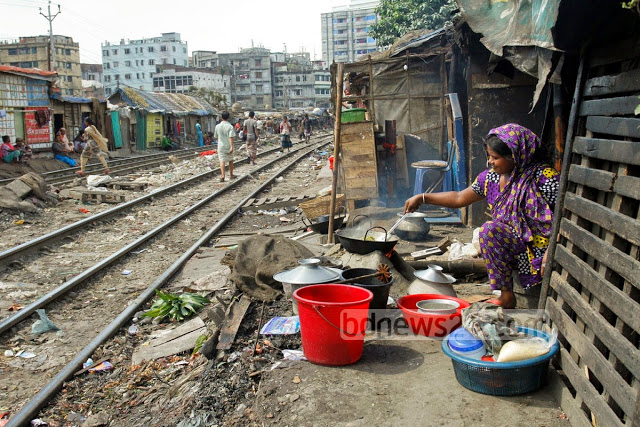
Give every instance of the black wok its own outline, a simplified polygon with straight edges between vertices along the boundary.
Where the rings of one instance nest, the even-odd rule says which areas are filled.
[[[398,239],[391,238],[387,240],[387,231],[382,227],[373,227],[364,232],[351,228],[336,231],[335,234],[343,247],[349,252],[363,255],[375,251],[381,251],[386,254],[392,250],[398,242]],[[372,231],[377,228],[382,229],[384,233]],[[370,236],[377,240],[365,240]]]
[[[307,219],[308,223],[306,222],[304,216],[301,221],[315,232],[319,234],[328,234],[329,221],[330,215],[322,215],[314,219],[316,220]],[[340,207],[342,208],[342,214],[339,216],[334,216],[334,222],[333,226],[335,230],[339,229],[343,224],[345,217],[344,207]]]

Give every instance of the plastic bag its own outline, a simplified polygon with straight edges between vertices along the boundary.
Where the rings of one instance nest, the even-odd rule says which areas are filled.
[[[31,333],[36,335],[44,333],[51,331],[58,331],[59,329],[47,316],[44,309],[37,309],[36,312],[39,316],[41,318],[32,324]]]
[[[548,353],[557,340],[557,332],[554,328],[548,340],[541,337],[528,337],[510,341],[504,344],[501,349],[496,362],[513,362],[537,357]]]

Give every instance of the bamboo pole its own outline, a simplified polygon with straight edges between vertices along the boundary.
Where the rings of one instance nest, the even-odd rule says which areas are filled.
[[[335,110],[334,139],[334,150],[333,159],[334,157],[332,176],[332,185],[330,205],[327,243],[333,243],[334,220],[335,210],[338,175],[339,163],[339,158],[341,135],[340,136],[341,128],[342,94],[343,94],[343,63],[337,63],[336,89]]]

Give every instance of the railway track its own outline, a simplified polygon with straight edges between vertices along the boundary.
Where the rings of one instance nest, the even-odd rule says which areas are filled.
[[[152,168],[163,164],[167,164],[171,162],[169,156],[174,156],[181,160],[185,159],[194,158],[204,151],[211,150],[211,146],[187,148],[176,151],[157,153],[125,158],[115,158],[109,159],[110,174],[115,176],[125,174],[133,171],[137,171]],[[76,171],[80,170],[79,166],[77,167],[67,168],[41,173],[47,183],[54,184],[62,184],[71,182],[77,178]],[[99,163],[89,163],[86,168],[87,174],[95,173],[102,174],[103,170],[103,166]],[[0,179],[0,185],[4,185],[12,182],[14,178]]]
[[[132,317],[154,293],[156,289],[164,285],[199,248],[211,240],[233,217],[246,202],[262,192],[293,165],[306,158],[310,152],[331,142],[330,135],[311,146],[306,145],[287,155],[280,156],[261,166],[247,171],[231,183],[212,190],[210,181],[193,180],[188,192],[179,192],[182,200],[178,202],[175,197],[154,197],[133,216],[135,225],[122,226],[107,214],[97,225],[86,220],[66,242],[53,248],[51,242],[60,242],[60,236],[40,239],[37,247],[47,247],[47,251],[32,252],[33,247],[25,244],[21,265],[25,268],[17,268],[15,263],[7,263],[2,275],[3,280],[29,283],[38,282],[38,272],[54,272],[60,268],[75,267],[68,279],[64,277],[60,286],[48,284],[37,285],[39,293],[47,293],[28,306],[0,322],[0,334],[4,334],[6,347],[17,343],[23,323],[38,308],[46,308],[54,323],[64,331],[85,331],[75,337],[65,336],[48,338],[37,347],[41,357],[47,355],[40,367],[43,372],[51,372],[63,363],[68,362],[57,375],[34,396],[29,390],[17,390],[11,401],[0,404],[5,407],[10,403],[14,407],[31,398],[10,420],[9,425],[22,425],[27,423],[96,349]],[[20,370],[6,372],[5,379],[9,384],[20,382]],[[127,307],[114,318],[113,307]],[[106,328],[99,330],[96,320],[101,324],[111,321]],[[67,230],[62,234],[69,236],[72,231]],[[98,334],[92,340],[90,331]],[[260,178],[259,172],[269,176]],[[123,276],[122,271],[133,272]],[[159,216],[152,220],[154,214]]]

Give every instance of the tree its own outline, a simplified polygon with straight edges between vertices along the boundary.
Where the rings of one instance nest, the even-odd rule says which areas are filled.
[[[418,29],[425,29],[436,30],[444,26],[450,19],[450,13],[458,7],[453,0],[382,0],[376,8],[376,12],[378,16],[378,22],[372,26],[371,36],[376,39],[377,45],[381,47],[390,46],[398,38],[410,31]]]

